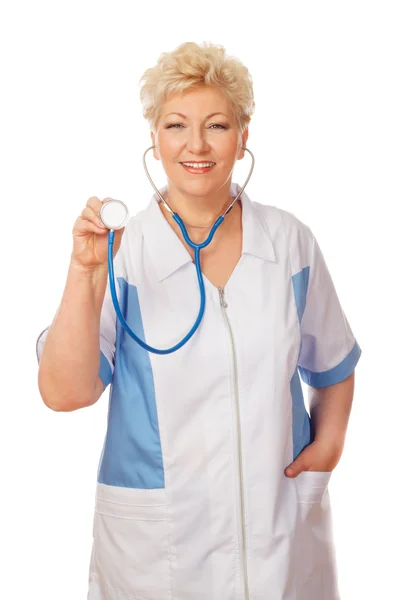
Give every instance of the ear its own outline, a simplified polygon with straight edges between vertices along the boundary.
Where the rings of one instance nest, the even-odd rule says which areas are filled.
[[[150,132],[151,136],[152,144],[154,147],[156,144],[155,139],[155,135],[153,131]],[[153,148],[153,157],[157,160],[159,160],[159,156],[157,151],[156,148]]]
[[[247,142],[249,134],[248,126],[244,131],[241,139],[242,141],[241,146],[243,147],[247,147]],[[239,153],[238,158],[240,161],[244,156],[246,151],[241,148]]]

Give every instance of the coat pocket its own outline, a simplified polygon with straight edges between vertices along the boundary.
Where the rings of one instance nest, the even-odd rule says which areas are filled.
[[[301,503],[320,503],[323,499],[324,496],[327,491],[328,485],[332,472],[303,471],[295,478],[296,484],[298,501]]]
[[[332,472],[304,471],[295,478],[298,505],[297,516],[296,541],[296,563],[298,600],[338,600],[339,594],[337,587],[337,574],[332,525],[331,509],[328,485]]]
[[[171,599],[169,532],[169,522],[165,489],[140,489],[111,486],[98,483],[96,497],[94,532],[96,578],[117,594],[119,599],[158,600]]]

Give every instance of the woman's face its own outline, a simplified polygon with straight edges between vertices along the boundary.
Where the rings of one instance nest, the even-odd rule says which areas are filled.
[[[230,181],[236,160],[243,158],[245,151],[241,148],[247,144],[248,128],[241,136],[229,100],[216,88],[204,85],[202,88],[186,90],[182,93],[172,93],[163,105],[157,125],[156,133],[151,132],[152,142],[155,147],[153,151],[155,158],[161,160],[169,182],[169,186],[178,189],[182,194],[206,197],[215,193]],[[212,169],[204,173],[198,172],[189,172],[182,166],[181,162],[214,162]]]

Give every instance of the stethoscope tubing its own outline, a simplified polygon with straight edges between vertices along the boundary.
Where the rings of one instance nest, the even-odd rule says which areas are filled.
[[[223,216],[219,217],[213,226],[206,240],[199,244],[195,244],[189,237],[185,225],[177,213],[174,213],[174,218],[180,227],[185,240],[194,250],[195,263],[200,293],[200,307],[198,315],[194,324],[185,337],[178,344],[166,349],[158,349],[149,345],[138,337],[130,328],[123,316],[121,312],[116,293],[113,262],[113,245],[115,232],[111,229],[108,234],[108,262],[110,289],[113,302],[117,315],[128,334],[143,348],[153,353],[162,355],[174,352],[183,346],[193,335],[197,329],[203,317],[205,306],[205,291],[203,275],[201,270],[200,257],[200,251],[212,241],[215,231],[224,220]]]
[[[200,307],[198,315],[194,324],[190,330],[180,342],[170,348],[164,349],[158,349],[149,345],[138,337],[130,328],[123,316],[121,312],[117,297],[115,286],[113,259],[114,230],[110,229],[108,235],[108,267],[110,288],[112,299],[116,313],[122,325],[127,332],[142,348],[153,353],[162,355],[171,353],[182,347],[193,335],[199,326],[204,314],[205,306],[205,290],[203,276],[201,269],[200,258],[200,251],[212,241],[216,230],[224,220],[245,188],[254,168],[254,154],[247,148],[242,148],[249,152],[252,158],[252,165],[250,171],[244,184],[232,202],[225,211],[216,221],[212,227],[206,240],[200,244],[196,244],[190,239],[185,226],[182,220],[177,213],[175,213],[160,193],[151,178],[146,165],[145,157],[148,151],[156,146],[152,146],[145,151],[143,158],[143,162],[146,173],[150,182],[157,194],[180,227],[183,237],[190,247],[194,249],[194,254],[196,270],[199,285],[200,295]]]

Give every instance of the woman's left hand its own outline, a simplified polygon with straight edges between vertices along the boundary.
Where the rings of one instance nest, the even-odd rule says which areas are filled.
[[[322,471],[324,472],[331,471],[335,468],[339,461],[343,450],[343,445],[339,445],[334,442],[326,442],[319,440],[315,440],[311,444],[307,446],[285,470],[285,475],[292,478],[304,471]]]

